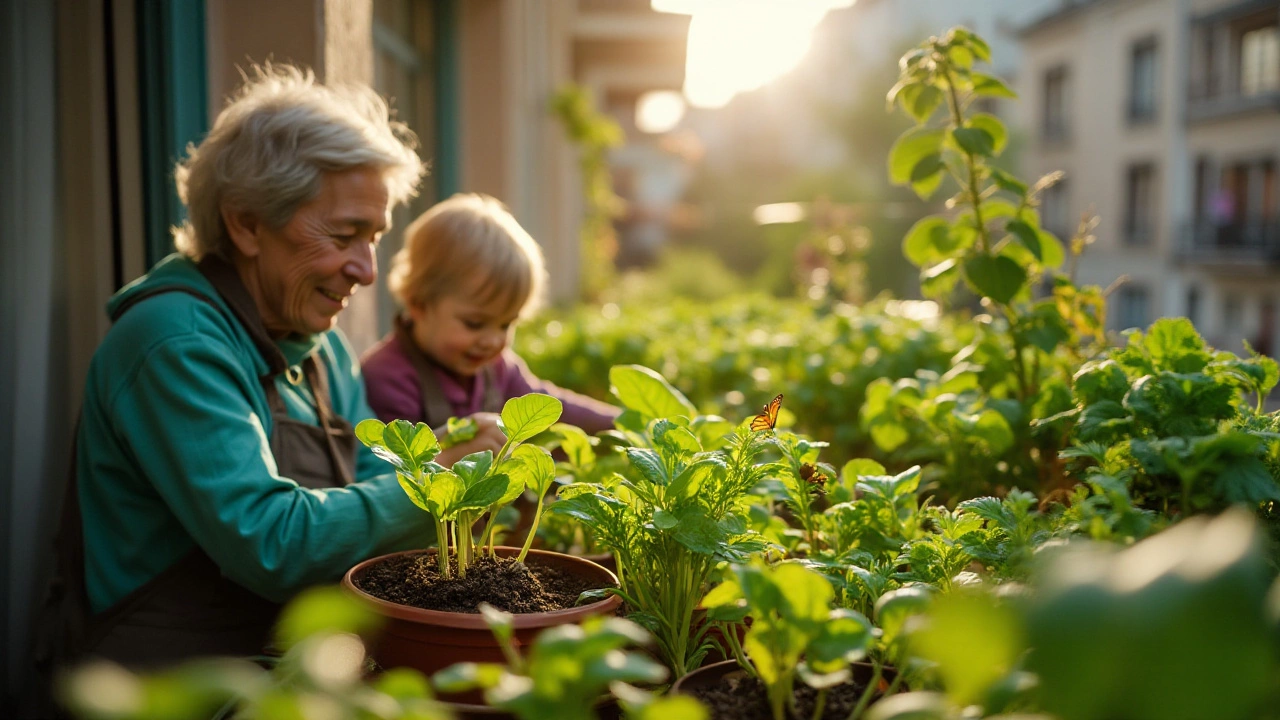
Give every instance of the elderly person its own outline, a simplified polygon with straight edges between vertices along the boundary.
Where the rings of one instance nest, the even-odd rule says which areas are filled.
[[[107,306],[114,325],[93,358],[87,380],[68,513],[81,519],[82,544],[63,543],[62,551],[83,550],[83,596],[90,607],[80,651],[134,665],[160,664],[199,654],[257,654],[266,643],[280,603],[311,584],[334,582],[353,564],[372,555],[422,545],[425,525],[386,464],[355,442],[352,425],[373,415],[366,403],[358,363],[334,321],[357,289],[376,280],[375,245],[388,225],[389,209],[413,195],[424,169],[413,149],[414,138],[373,91],[363,87],[325,87],[297,68],[261,67],[217,119],[211,132],[179,165],[175,177],[190,220],[175,233],[178,252],[117,294]],[[484,422],[478,439],[450,451],[458,457],[476,449],[501,447],[501,432]]]

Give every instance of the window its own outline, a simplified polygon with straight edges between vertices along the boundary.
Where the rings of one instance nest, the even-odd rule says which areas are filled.
[[[1193,325],[1199,322],[1200,304],[1200,291],[1198,286],[1192,285],[1187,289],[1186,298],[1185,317],[1192,322]]]
[[[1148,38],[1134,45],[1132,50],[1129,83],[1130,87],[1128,113],[1130,122],[1149,122],[1155,119],[1157,108],[1157,44],[1155,38]]]
[[[1069,207],[1069,180],[1063,179],[1045,190],[1041,197],[1041,222],[1043,227],[1060,238],[1068,238],[1074,231],[1071,221],[1071,215]]]
[[[1045,75],[1044,83],[1043,112],[1043,123],[1042,130],[1045,140],[1061,140],[1066,138],[1068,133],[1067,117],[1068,99],[1068,74],[1066,66],[1058,66],[1048,71]]]
[[[1240,37],[1240,56],[1239,73],[1241,94],[1248,96],[1280,91],[1280,28],[1275,23],[1246,31]]]
[[[1145,328],[1150,322],[1150,306],[1149,293],[1146,287],[1140,285],[1126,284],[1119,288],[1117,296],[1114,328],[1118,329]]]
[[[1139,246],[1151,244],[1154,227],[1154,168],[1149,162],[1131,166],[1127,172],[1125,203],[1124,242],[1129,245]]]

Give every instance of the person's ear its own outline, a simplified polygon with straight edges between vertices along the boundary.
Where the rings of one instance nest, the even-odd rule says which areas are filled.
[[[425,321],[428,314],[427,305],[420,301],[415,300],[407,303],[406,307],[409,317],[415,324],[419,324]]]
[[[245,257],[255,257],[261,252],[260,239],[260,231],[264,228],[259,219],[252,213],[223,204],[220,210],[228,235],[238,251]]]

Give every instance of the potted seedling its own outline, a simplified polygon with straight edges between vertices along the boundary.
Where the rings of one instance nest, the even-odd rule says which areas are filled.
[[[617,366],[610,371],[615,393],[626,409],[618,421],[630,446],[624,449],[629,463],[626,474],[609,482],[580,485],[573,497],[563,497],[552,506],[553,512],[571,515],[594,528],[598,542],[615,555],[621,587],[605,591],[622,597],[633,612],[630,617],[651,631],[657,639],[657,653],[676,677],[698,666],[712,646],[707,623],[695,624],[695,611],[707,588],[718,562],[744,562],[766,549],[764,538],[748,529],[746,517],[748,492],[769,472],[757,459],[770,444],[767,433],[740,427],[730,436],[725,449],[705,450],[706,444],[721,441],[727,422],[697,416],[689,401],[652,370],[636,366]]]
[[[652,637],[635,623],[616,617],[588,617],[580,623],[549,628],[537,636],[524,655],[515,642],[514,616],[482,604],[481,613],[503,653],[504,663],[462,662],[449,667],[434,675],[433,682],[439,692],[453,694],[481,689],[488,708],[455,704],[454,709],[464,716],[513,717],[523,720],[596,720],[599,707],[611,702],[607,692],[618,689],[632,698],[640,690],[633,688],[620,688],[618,684],[662,682],[667,676],[666,669],[642,653],[625,651],[626,647],[650,644]]]
[[[350,569],[342,584],[388,618],[384,630],[371,654],[384,667],[412,667],[431,674],[457,661],[498,661],[502,656],[477,608],[483,601],[515,614],[516,641],[529,642],[540,629],[615,610],[621,601],[614,597],[596,598],[594,602],[577,605],[583,593],[617,587],[614,574],[586,560],[530,548],[532,533],[521,548],[495,546],[493,536],[499,511],[527,489],[542,499],[555,477],[554,463],[547,450],[524,443],[559,420],[561,401],[538,393],[508,400],[503,409],[499,426],[508,438],[496,457],[490,450],[468,455],[447,468],[434,461],[441,448],[430,428],[423,423],[364,421],[356,427],[357,437],[394,468],[407,497],[426,512],[425,536],[433,529],[435,547],[372,558]],[[534,531],[542,514],[543,502],[538,500],[533,519]]]
[[[851,711],[865,706],[863,699],[877,690],[878,681],[869,665],[860,665],[855,673],[852,663],[863,658],[876,633],[866,617],[854,611],[832,607],[836,592],[822,575],[793,561],[771,566],[758,563],[733,567],[732,576],[713,589],[702,601],[713,620],[733,622],[749,617],[752,623],[740,645],[735,633],[724,633],[736,659],[708,665],[679,680],[672,690],[695,696],[710,706],[713,719],[751,717],[764,702],[773,720],[814,720],[851,717]]]

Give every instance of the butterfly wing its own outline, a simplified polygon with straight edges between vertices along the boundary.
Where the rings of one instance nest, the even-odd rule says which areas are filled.
[[[763,409],[761,413],[757,414],[751,421],[750,428],[752,431],[773,430],[776,426],[777,418],[783,398],[783,394],[778,394],[775,398],[768,403]]]

